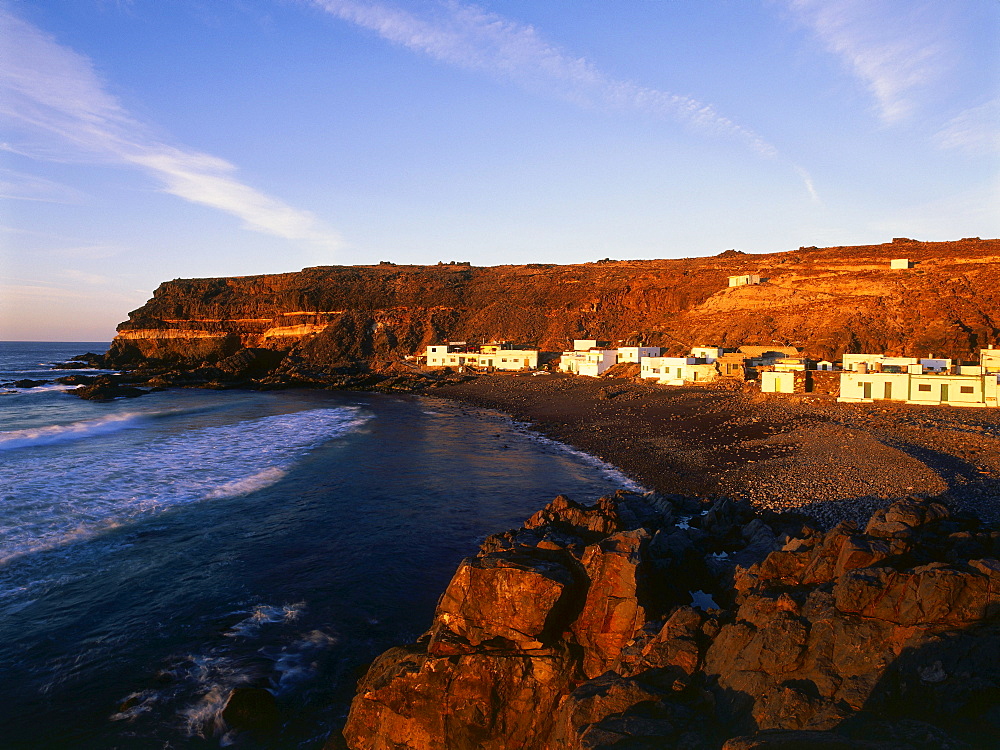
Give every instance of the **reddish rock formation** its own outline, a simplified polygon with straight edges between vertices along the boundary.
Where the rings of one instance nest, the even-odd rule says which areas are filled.
[[[824,533],[792,516],[756,515],[745,505],[722,500],[699,514],[689,499],[620,493],[589,509],[559,497],[520,529],[488,538],[478,556],[464,561],[440,601],[431,630],[416,644],[384,653],[361,681],[344,734],[350,748],[543,748],[554,750],[610,748],[868,748],[872,750],[989,747],[1000,734],[1000,563],[1000,534],[933,501],[907,499],[875,514],[863,532],[846,522]],[[706,587],[723,608],[704,612],[690,606],[689,588]]]
[[[804,248],[792,252],[757,255],[726,253],[713,257],[672,260],[616,261],[563,266],[540,264],[480,268],[463,265],[415,266],[316,267],[293,273],[229,278],[174,280],[160,285],[152,299],[121,325],[110,352],[113,366],[130,366],[149,359],[211,364],[255,377],[273,368],[286,352],[292,355],[281,367],[304,378],[311,370],[392,362],[443,339],[478,341],[500,339],[534,343],[546,350],[562,350],[570,339],[592,337],[648,343],[679,351],[692,345],[793,344],[818,357],[832,358],[848,350],[969,358],[979,347],[1000,341],[1000,240],[965,240],[955,242],[890,244],[858,247]],[[750,273],[766,278],[763,284],[729,288],[726,277]],[[890,270],[889,260],[902,254],[917,263],[914,269]]]

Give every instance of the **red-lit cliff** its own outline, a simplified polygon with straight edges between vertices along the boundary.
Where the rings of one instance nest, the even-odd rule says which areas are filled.
[[[536,344],[544,350],[561,350],[572,337],[646,342],[680,352],[692,345],[793,344],[818,357],[831,358],[850,350],[970,358],[979,347],[1000,342],[1000,240],[968,240],[949,242],[896,241],[874,246],[813,248],[757,256],[730,251],[712,257],[645,261],[606,261],[585,264],[476,267],[465,265],[405,266],[323,266],[285,274],[207,279],[179,279],[161,284],[153,298],[121,324],[110,353],[118,366],[155,358],[209,364],[246,348],[288,352],[314,367],[379,364],[421,351],[428,344],[446,339],[477,341],[503,339]],[[765,279],[760,285],[729,288],[726,277],[753,273]],[[889,269],[892,258],[910,258],[915,267],[905,270]]]

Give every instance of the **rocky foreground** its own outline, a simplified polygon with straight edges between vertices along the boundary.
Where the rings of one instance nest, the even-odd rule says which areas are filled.
[[[518,529],[487,538],[478,554],[463,561],[439,602],[431,627],[416,643],[386,651],[361,680],[343,736],[351,750],[391,748],[567,748],[726,748],[862,748],[885,750],[999,747],[1000,727],[1000,530],[927,499],[903,499],[874,514],[863,530],[846,521],[825,533],[803,516],[754,511],[747,501],[722,500],[710,505],[682,497],[621,493],[586,508],[560,496]],[[691,606],[694,591],[703,606]],[[327,747],[343,747],[340,737]]]

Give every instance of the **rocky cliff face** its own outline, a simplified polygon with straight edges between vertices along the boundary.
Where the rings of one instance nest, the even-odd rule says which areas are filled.
[[[415,266],[318,267],[287,274],[164,282],[150,301],[121,324],[110,352],[112,363],[123,367],[150,359],[212,365],[243,350],[289,353],[295,361],[322,368],[387,363],[446,339],[471,341],[512,340],[560,351],[574,338],[600,338],[661,345],[679,353],[692,345],[793,344],[818,357],[831,358],[850,350],[968,358],[981,346],[1000,342],[1000,240],[965,240],[940,243],[901,242],[865,247],[806,248],[784,253],[751,256],[730,250],[716,257],[673,260],[613,261],[563,266],[539,264],[479,268],[463,265]],[[761,285],[728,288],[727,276],[756,273],[766,279]],[[916,267],[891,271],[890,258],[909,257]]]
[[[351,750],[452,748],[523,749],[678,748],[688,749],[817,748],[888,750],[995,747],[1000,731],[1000,672],[1000,533],[927,500],[902,500],[874,515],[863,531],[846,523],[824,533],[791,516],[761,515],[727,499],[706,509],[687,499],[621,493],[588,509],[559,497],[519,529],[487,539],[478,555],[463,562],[439,602],[431,628],[417,643],[385,652],[360,682],[344,734]],[[692,608],[690,588],[710,591],[719,607]]]

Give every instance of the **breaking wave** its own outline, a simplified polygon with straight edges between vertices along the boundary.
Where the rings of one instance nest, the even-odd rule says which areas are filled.
[[[10,431],[0,433],[0,450],[9,450],[19,448],[48,445],[77,440],[100,435],[104,435],[126,429],[142,427],[150,415],[139,412],[126,412],[96,419],[80,421],[64,425],[54,425]],[[59,390],[74,388],[76,386],[58,386]]]
[[[4,512],[0,518],[0,564],[30,553],[46,551],[83,541],[165,510],[193,502],[214,501],[248,495],[279,483],[298,460],[321,443],[357,429],[369,419],[356,407],[336,407],[301,411],[188,430],[163,417],[180,413],[124,413],[67,425],[18,430],[0,435],[0,449],[61,444],[96,435],[110,436],[111,443],[87,449],[18,452],[0,464],[0,485],[19,490],[4,498]],[[36,486],[26,486],[32,475],[45,476]],[[130,428],[139,434],[115,437],[114,433]]]
[[[217,499],[235,497],[252,493],[275,484],[287,475],[286,471],[276,467],[271,467],[247,477],[226,483],[206,494],[206,499]]]

